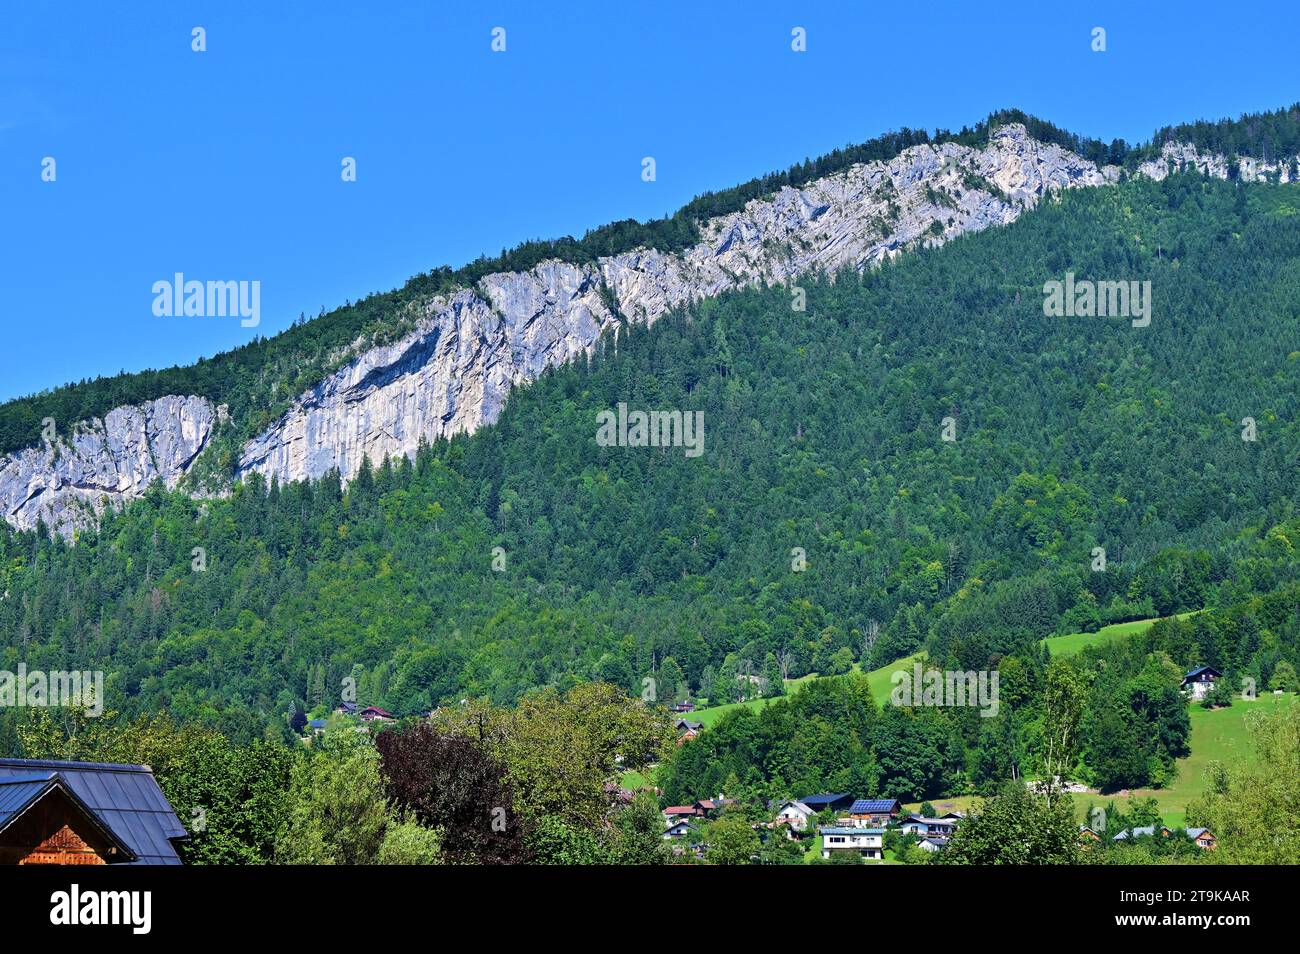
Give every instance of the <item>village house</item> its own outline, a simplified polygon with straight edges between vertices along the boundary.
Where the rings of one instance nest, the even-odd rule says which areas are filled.
[[[693,805],[700,816],[708,818],[716,817],[723,809],[735,802],[735,799],[727,799],[720,796],[714,799],[697,800]]]
[[[883,858],[883,849],[884,829],[878,828],[825,826],[819,828],[818,832],[822,837],[822,859],[829,859],[833,853],[850,852],[864,857],[878,860]]]
[[[680,745],[689,740],[698,737],[699,733],[703,727],[703,723],[681,718],[676,721],[675,725],[678,735],[677,744]]]
[[[702,812],[693,805],[684,805],[680,806],[670,806],[662,810],[662,813],[668,822],[672,822],[682,818],[686,818],[693,819],[700,816]]]
[[[663,839],[675,841],[685,839],[689,837],[694,837],[696,833],[692,823],[692,819],[684,817],[670,823],[663,834]]]
[[[395,721],[395,717],[387,711],[377,706],[369,706],[357,713],[362,722],[391,722]]]
[[[180,865],[177,845],[189,836],[147,766],[139,765],[15,759],[0,759],[0,865]]]
[[[889,825],[898,815],[901,810],[901,803],[896,799],[856,799],[849,808],[849,816],[857,824],[869,827],[881,827]]]
[[[1193,700],[1202,700],[1213,687],[1216,680],[1222,677],[1222,673],[1212,667],[1202,666],[1189,671],[1183,678],[1181,686],[1184,692],[1189,692]]]
[[[816,813],[811,807],[798,800],[788,800],[780,804],[771,827],[786,826],[789,838],[794,838],[796,832],[804,832]]]
[[[928,838],[939,841],[946,841],[955,831],[959,819],[949,818],[929,818],[917,815],[911,815],[901,821],[899,828],[903,834],[912,834],[923,839]]]
[[[1216,846],[1216,838],[1207,828],[1186,828],[1172,829],[1163,825],[1159,826],[1144,826],[1122,831],[1113,837],[1113,841],[1124,841],[1134,838],[1154,835],[1158,832],[1163,837],[1169,837],[1175,832],[1185,833],[1198,847],[1204,850],[1213,850]]]
[[[832,793],[828,794],[816,794],[797,799],[817,813],[829,810],[836,811],[841,811],[848,808],[855,800],[852,796],[846,793]]]

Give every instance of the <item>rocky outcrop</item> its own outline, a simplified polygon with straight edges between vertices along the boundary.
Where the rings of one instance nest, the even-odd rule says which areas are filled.
[[[580,266],[551,260],[528,272],[487,275],[474,289],[428,302],[416,329],[400,342],[368,352],[302,396],[287,413],[245,448],[238,470],[288,481],[319,477],[336,466],[346,479],[363,461],[416,452],[420,441],[472,430],[496,419],[511,388],[590,349],[618,317],[651,323],[671,309],[742,286],[792,282],[809,273],[866,267],[905,249],[1010,222],[1050,191],[1115,182],[1118,169],[1101,168],[1059,147],[1036,142],[1019,125],[999,128],[983,150],[951,144],[910,148],[891,161],[859,165],[801,188],[786,188],[770,198],[752,201],[741,211],[702,224],[702,242],[680,255],[643,248]]]
[[[119,407],[101,418],[78,424],[70,437],[0,459],[0,513],[15,527],[30,528],[40,520],[67,536],[77,528],[93,523],[106,508],[142,494],[155,481],[174,488],[212,436],[217,411],[210,402],[200,397],[167,396],[138,406]]]
[[[748,204],[741,211],[700,223],[701,242],[679,255],[643,248],[580,265],[550,260],[527,272],[490,274],[472,287],[422,303],[414,330],[396,343],[369,349],[297,399],[284,415],[242,448],[237,475],[258,474],[284,482],[319,477],[334,467],[350,478],[365,460],[415,453],[421,441],[476,429],[497,419],[512,388],[591,349],[621,318],[650,324],[669,311],[728,290],[765,283],[790,285],[808,274],[866,268],[907,250],[1012,221],[1056,190],[1104,185],[1120,178],[1117,167],[1100,167],[1056,145],[1037,142],[1018,124],[996,129],[983,149],[950,144],[914,146],[890,161],[864,164]],[[136,408],[121,408],[80,428],[69,443],[0,458],[0,506],[11,525],[30,528],[41,517],[64,533],[92,521],[102,508],[136,496],[155,480],[174,487],[211,436],[215,409],[200,397],[167,397]],[[1172,142],[1138,172],[1160,180],[1172,169],[1194,169],[1223,179],[1229,175],[1229,161]],[[1243,158],[1237,168],[1246,182],[1274,175],[1288,182],[1289,163],[1269,164]]]
[[[1229,177],[1232,164],[1226,157],[1216,154],[1202,153],[1192,144],[1168,141],[1162,148],[1160,158],[1143,163],[1139,166],[1138,173],[1160,182],[1172,172],[1194,171],[1213,178],[1225,179]],[[1237,160],[1238,177],[1245,182],[1253,182],[1271,179],[1284,183],[1295,181],[1296,158],[1288,158],[1278,162],[1266,162],[1255,158],[1243,156]]]

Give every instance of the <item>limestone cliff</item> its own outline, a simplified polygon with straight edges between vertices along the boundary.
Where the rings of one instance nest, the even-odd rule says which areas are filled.
[[[940,244],[956,236],[1010,222],[1055,190],[1104,185],[1120,178],[1118,168],[1098,166],[1058,146],[1037,142],[1018,124],[996,129],[983,149],[947,144],[911,147],[890,161],[864,164],[747,204],[741,211],[700,223],[701,242],[679,255],[643,248],[580,265],[550,260],[527,272],[490,274],[473,287],[422,302],[414,330],[396,343],[370,349],[297,398],[287,412],[243,448],[236,469],[240,477],[256,472],[283,482],[319,477],[334,467],[350,478],[364,459],[414,453],[422,440],[473,430],[496,419],[513,387],[589,350],[618,317],[650,324],[668,311],[730,289],[758,284],[794,284],[804,275],[862,268],[920,245]],[[212,436],[216,411],[204,398],[175,396],[117,410],[77,428],[72,440],[0,458],[0,511],[14,527],[32,527],[39,518],[66,534],[93,521],[103,508],[138,496],[154,480],[174,488]],[[1138,173],[1160,179],[1172,169],[1191,169],[1222,178],[1229,175],[1228,161],[1180,143],[1168,143],[1159,159],[1142,164]],[[1274,174],[1287,182],[1288,166],[1241,159],[1238,172],[1247,182]]]

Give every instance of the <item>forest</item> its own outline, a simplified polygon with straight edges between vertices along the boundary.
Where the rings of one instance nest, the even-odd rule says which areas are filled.
[[[516,391],[497,425],[365,469],[344,488],[337,475],[288,487],[251,480],[226,497],[195,499],[159,488],[71,544],[44,532],[0,529],[0,669],[106,670],[108,705],[129,720],[162,711],[240,742],[292,739],[294,718],[328,712],[349,680],[361,700],[407,717],[467,697],[514,705],[530,690],[604,681],[637,696],[653,678],[660,702],[703,696],[727,702],[747,674],[792,678],[882,664],[924,648],[932,661],[977,670],[1002,663],[1005,692],[1033,699],[1051,673],[1037,640],[1119,621],[1210,608],[1202,617],[1153,629],[1146,652],[1113,658],[1089,690],[1092,747],[1080,751],[1080,766],[1104,785],[1159,783],[1186,742],[1167,690],[1178,669],[1206,663],[1267,686],[1281,664],[1298,665],[1294,586],[1296,424],[1300,250],[1295,187],[1212,182],[1192,175],[1068,193],[1016,222],[871,271],[808,284],[808,312],[792,312],[788,288],[744,290],[670,316]],[[967,721],[892,711],[854,726],[862,759],[785,769],[717,756],[747,784],[829,783],[853,771],[902,796],[991,785],[1034,741],[1035,706],[1010,704],[1002,719]],[[1044,318],[1042,284],[1069,269],[1082,276],[1151,279],[1156,303],[1150,328],[1120,320]],[[618,404],[705,411],[706,453],[693,459],[671,449],[600,447],[594,439],[598,413]],[[919,754],[907,764],[890,764],[879,733],[907,739]],[[1156,735],[1117,755],[1103,744],[1147,724]],[[16,715],[0,712],[0,747],[16,750]],[[1243,419],[1256,421],[1256,440],[1243,440]],[[1104,667],[1085,652],[1088,675]]]

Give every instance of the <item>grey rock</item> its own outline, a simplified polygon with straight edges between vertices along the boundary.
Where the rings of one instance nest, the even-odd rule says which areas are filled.
[[[141,495],[155,481],[173,489],[211,438],[217,410],[205,399],[192,396],[167,396],[136,406],[120,407],[99,418],[77,424],[70,438],[0,458],[0,513],[16,528],[31,528],[40,520],[67,537],[77,529],[93,524],[105,509]]]
[[[1007,223],[1061,189],[1101,186],[1119,180],[1117,167],[1100,167],[1056,145],[1035,141],[1020,124],[995,129],[983,149],[949,144],[914,146],[888,162],[867,163],[748,204],[740,211],[702,223],[700,244],[678,255],[644,247],[582,266],[549,260],[526,272],[491,274],[472,287],[419,303],[414,331],[395,343],[361,350],[359,356],[296,399],[285,414],[243,448],[236,470],[240,478],[254,473],[283,482],[320,477],[334,467],[349,479],[365,461],[415,453],[421,442],[474,430],[497,419],[512,388],[589,351],[620,318],[650,324],[669,311],[737,287],[797,283],[803,276],[866,269],[915,247],[940,245],[954,237]],[[93,521],[101,510],[138,496],[156,479],[174,488],[206,444],[221,410],[198,397],[168,397],[137,407],[124,407],[79,428],[69,447],[26,450],[0,459],[0,508],[11,525],[30,528],[41,517],[66,534]],[[1190,168],[1225,179],[1228,162],[1172,142],[1138,172],[1160,180],[1173,168]],[[1240,169],[1247,182],[1276,172],[1287,182],[1288,166],[1242,159]]]

